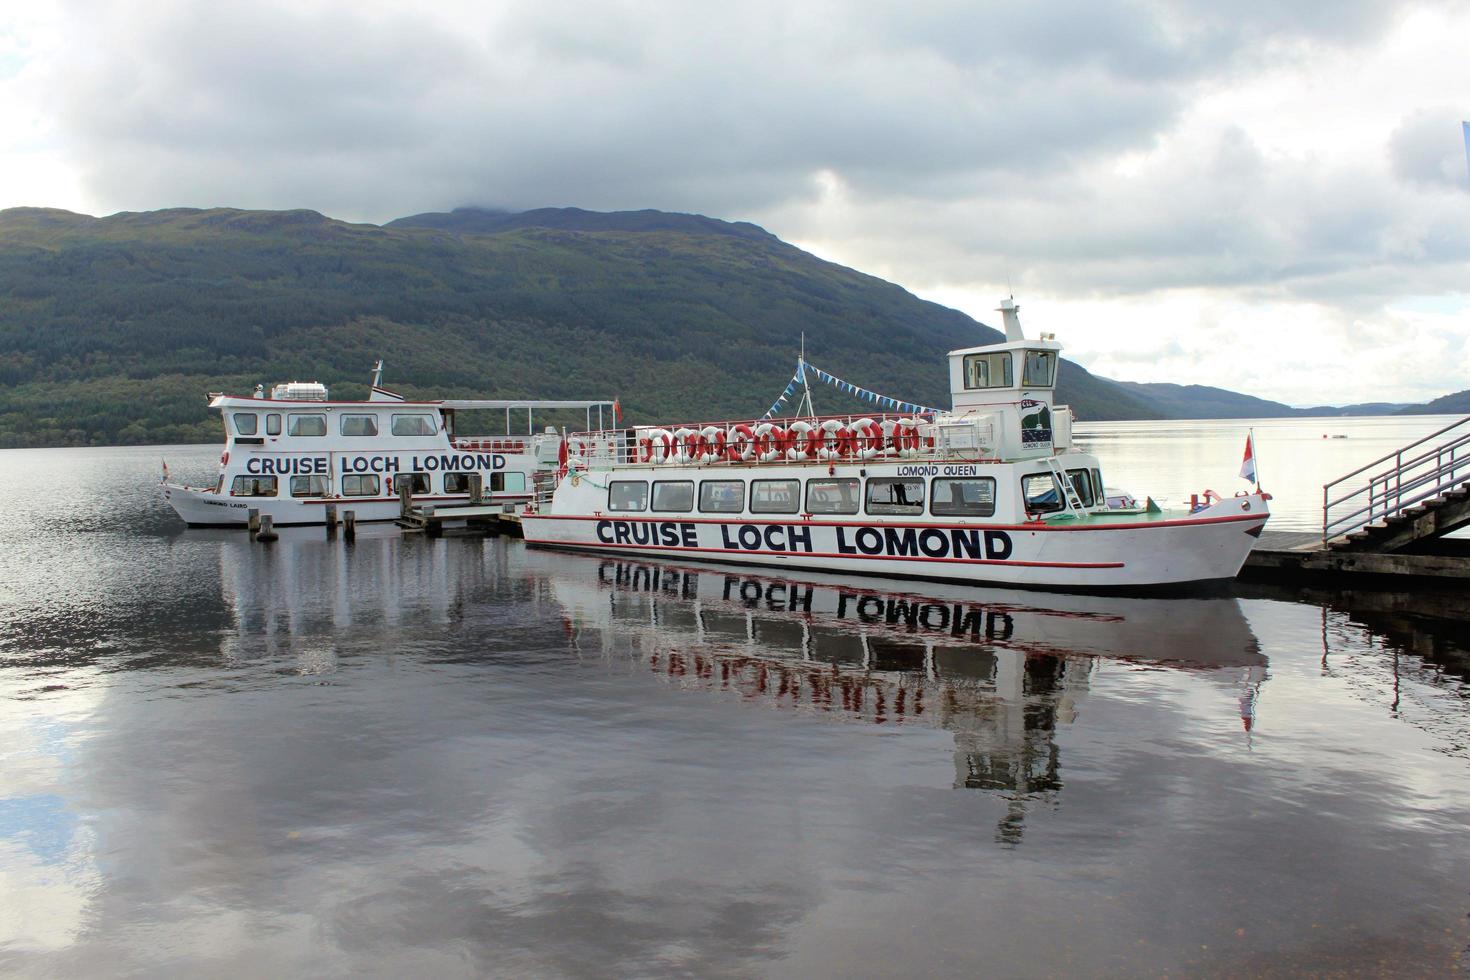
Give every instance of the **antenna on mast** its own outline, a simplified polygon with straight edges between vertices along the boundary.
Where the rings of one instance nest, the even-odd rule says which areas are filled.
[[[383,365],[383,361],[380,357],[376,362],[373,369],[372,387],[381,387]]]

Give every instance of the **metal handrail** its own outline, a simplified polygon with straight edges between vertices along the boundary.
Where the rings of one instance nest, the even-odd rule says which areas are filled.
[[[1353,531],[1375,520],[1388,518],[1454,487],[1461,480],[1470,476],[1470,433],[1463,434],[1406,460],[1404,455],[1429,441],[1470,423],[1470,417],[1466,417],[1328,483],[1323,485],[1323,543],[1335,536]],[[1332,489],[1391,459],[1394,466],[1367,477],[1365,485],[1333,499]],[[1333,510],[1366,494],[1367,502],[1355,510],[1333,516]]]

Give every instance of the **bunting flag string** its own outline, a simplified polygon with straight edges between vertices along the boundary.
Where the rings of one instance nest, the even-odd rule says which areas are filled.
[[[787,402],[806,381],[806,373],[809,372],[819,380],[857,398],[874,404],[885,409],[913,414],[939,414],[939,409],[885,396],[853,384],[828,373],[803,360],[799,360],[796,371],[782,393],[763,416],[762,420],[770,419],[779,413]]]
[[[820,380],[850,395],[888,409],[914,414],[937,414],[940,410],[935,408],[888,397],[850,383],[818,368],[809,362],[805,362],[805,369]]]

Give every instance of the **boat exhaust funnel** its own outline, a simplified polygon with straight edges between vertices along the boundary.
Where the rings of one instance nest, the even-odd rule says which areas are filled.
[[[1007,342],[1022,341],[1026,339],[1022,330],[1019,319],[1019,305],[1015,303],[1013,297],[1007,297],[1001,301],[1001,305],[997,309],[1003,316],[1006,338]]]

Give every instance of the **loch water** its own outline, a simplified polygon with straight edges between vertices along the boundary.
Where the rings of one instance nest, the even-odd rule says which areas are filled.
[[[9,976],[1272,976],[1448,976],[1464,970],[1470,941],[1470,602],[1456,593],[1338,594],[1237,585],[1233,596],[1185,599],[1098,598],[555,554],[508,539],[402,537],[390,526],[364,526],[352,545],[316,529],[288,529],[270,546],[236,532],[183,529],[156,493],[160,456],[184,479],[207,480],[217,448],[0,451],[0,973]],[[1102,453],[1108,483],[1177,501],[1206,486],[1233,493],[1245,423],[1143,423],[1079,426],[1079,438]],[[1323,479],[1437,427],[1431,421],[1311,420],[1255,424],[1262,475],[1282,524],[1309,529]]]

